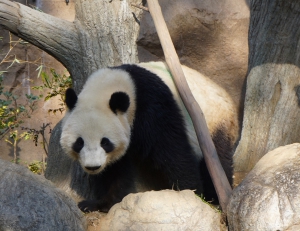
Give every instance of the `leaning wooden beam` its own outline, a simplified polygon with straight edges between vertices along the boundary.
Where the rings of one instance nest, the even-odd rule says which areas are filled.
[[[176,86],[185,105],[192,119],[196,132],[199,144],[203,153],[206,164],[214,184],[219,200],[221,208],[225,212],[232,190],[225,173],[221,165],[214,145],[211,138],[203,113],[200,107],[194,98],[190,90],[181,67],[181,65],[173,44],[169,32],[162,14],[161,9],[157,0],[147,0],[148,4],[149,10],[154,22],[164,53],[166,61],[173,76]]]

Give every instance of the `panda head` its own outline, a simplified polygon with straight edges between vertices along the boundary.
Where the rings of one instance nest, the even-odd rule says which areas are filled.
[[[80,163],[83,169],[90,174],[96,174],[102,171],[105,167],[121,158],[125,153],[129,145],[131,130],[135,109],[135,95],[133,83],[128,73],[122,70],[106,69],[102,69],[90,76],[81,93],[77,96],[73,89],[67,89],[65,100],[68,110],[63,122],[60,142],[64,151]]]

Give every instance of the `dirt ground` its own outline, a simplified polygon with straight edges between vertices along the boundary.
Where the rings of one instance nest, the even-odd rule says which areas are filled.
[[[93,212],[85,214],[87,221],[87,226],[88,224],[87,231],[99,231],[101,227],[100,228],[100,224],[99,222],[100,218],[106,215],[105,213],[96,212]]]

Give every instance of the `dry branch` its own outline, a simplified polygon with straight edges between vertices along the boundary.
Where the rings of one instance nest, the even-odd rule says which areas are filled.
[[[186,107],[192,119],[195,128],[199,143],[203,153],[206,164],[214,184],[223,212],[226,212],[226,209],[232,190],[220,162],[214,145],[211,138],[203,113],[200,107],[194,98],[189,88],[183,73],[180,62],[171,39],[170,35],[162,14],[161,9],[157,0],[148,0],[148,6],[154,22],[165,56],[166,61],[174,78],[175,84]]]

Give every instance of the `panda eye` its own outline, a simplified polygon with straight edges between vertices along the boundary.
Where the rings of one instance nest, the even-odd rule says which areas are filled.
[[[103,139],[102,137],[101,144],[100,142],[102,148],[104,149],[106,153],[108,153],[112,151],[113,151],[114,147],[114,145],[108,138],[104,137]]]
[[[103,138],[101,141],[101,146],[104,146],[109,144],[109,139],[107,138]]]
[[[75,152],[78,153],[79,153],[84,146],[84,141],[80,136],[75,142],[72,147]]]

